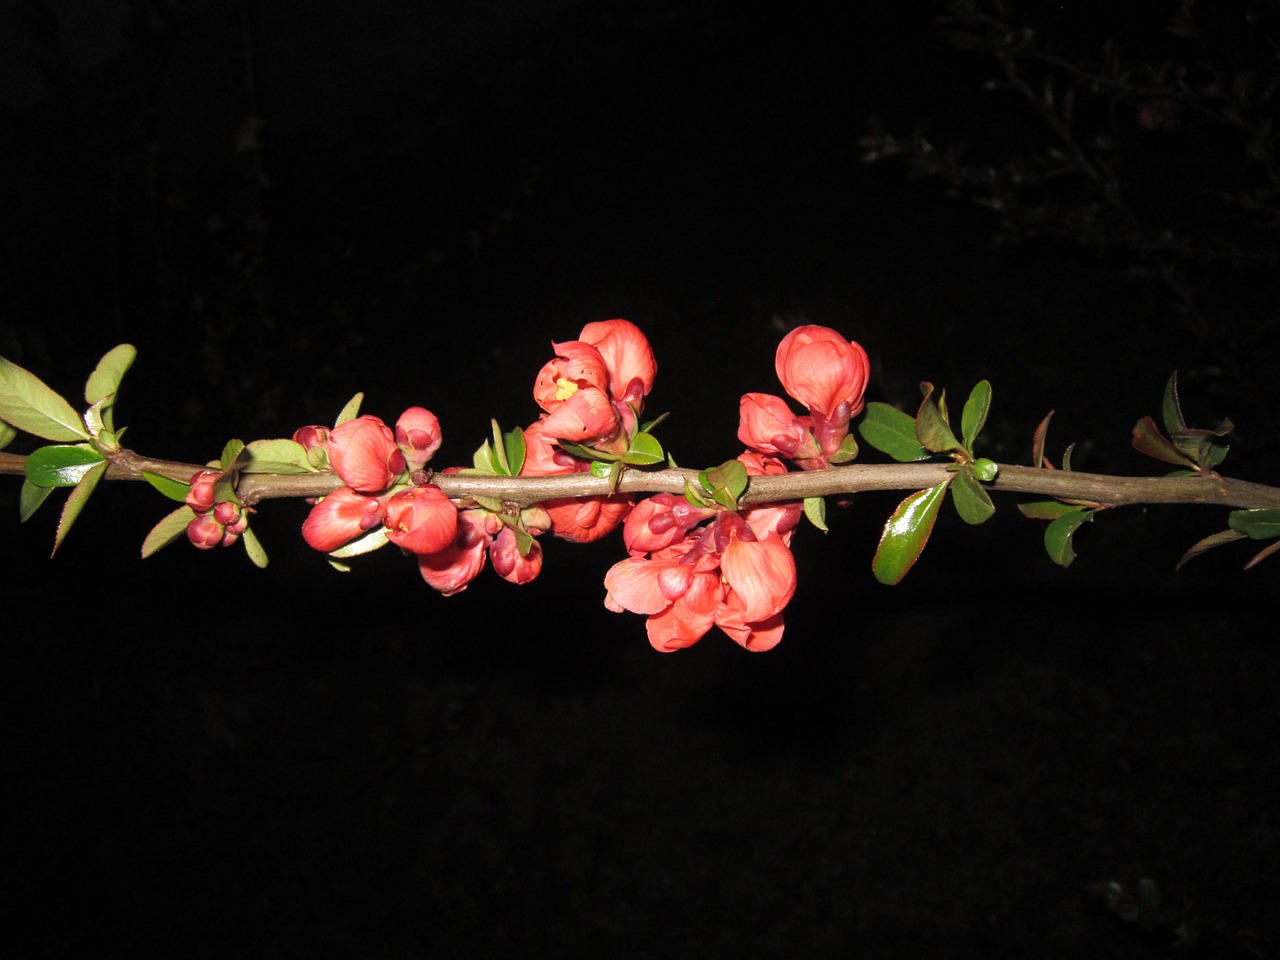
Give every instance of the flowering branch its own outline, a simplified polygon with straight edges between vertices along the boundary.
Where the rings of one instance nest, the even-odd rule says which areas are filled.
[[[502,578],[521,585],[539,576],[544,558],[538,538],[549,531],[568,541],[591,542],[620,527],[627,554],[604,576],[607,608],[645,614],[650,643],[661,652],[688,647],[715,625],[748,650],[768,650],[782,638],[784,610],[797,586],[791,541],[803,518],[826,533],[826,499],[876,490],[912,490],[886,522],[871,567],[881,583],[897,584],[918,560],[947,497],[966,524],[982,524],[996,512],[991,493],[1023,493],[1051,498],[1018,505],[1024,515],[1048,522],[1043,539],[1050,556],[1064,567],[1073,561],[1072,535],[1104,509],[1145,502],[1229,506],[1228,529],[1194,544],[1181,561],[1236,539],[1272,540],[1249,564],[1280,550],[1280,488],[1225,478],[1216,469],[1226,455],[1229,420],[1210,430],[1188,427],[1171,377],[1162,403],[1162,426],[1145,417],[1132,428],[1134,448],[1178,469],[1167,477],[1119,477],[1073,472],[1068,447],[1058,469],[1044,453],[1049,416],[1033,433],[1033,466],[1000,465],[977,454],[975,447],[991,406],[992,388],[983,380],[970,391],[954,429],[944,391],[925,381],[916,415],[863,399],[870,367],[865,349],[830,328],[808,325],[791,330],[776,349],[775,370],[787,394],[809,411],[797,416],[785,398],[750,392],[739,400],[741,455],[701,471],[677,467],[652,432],[665,416],[645,421],[642,411],[658,368],[648,341],[633,323],[615,320],[587,324],[576,340],[553,344],[557,355],[539,371],[532,394],[543,412],[531,425],[505,432],[496,424],[467,467],[427,468],[444,439],[439,421],[427,408],[410,407],[392,425],[359,410],[359,393],[342,409],[333,426],[305,425],[287,439],[230,440],[214,462],[195,464],[147,458],[123,446],[114,423],[115,394],[136,353],[128,344],[109,351],[87,381],[83,414],[28,371],[0,357],[0,448],[23,431],[55,442],[24,456],[0,452],[0,474],[22,474],[21,519],[28,519],[56,488],[71,488],[55,535],[55,552],[101,479],[142,479],[180,505],[157,523],[143,541],[144,558],[184,535],[200,550],[242,543],[255,565],[268,560],[249,523],[260,502],[300,496],[311,502],[302,537],[342,571],[348,559],[393,543],[415,559],[425,582],[446,596],[463,591],[488,562]],[[858,437],[898,463],[857,465]]]

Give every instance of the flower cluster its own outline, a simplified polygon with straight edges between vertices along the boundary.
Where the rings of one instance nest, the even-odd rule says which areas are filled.
[[[220,470],[204,469],[193,475],[186,497],[186,503],[196,515],[186,526],[186,534],[193,545],[201,549],[232,546],[248,528],[248,509],[234,499],[234,494],[229,491],[219,491],[217,487],[222,478]]]
[[[869,362],[865,349],[830,328],[807,324],[794,329],[780,342],[775,361],[777,375],[787,393],[810,411],[808,415],[796,417],[784,399],[771,394],[747,393],[740,400],[739,438],[748,448],[789,458],[803,469],[821,469],[831,464],[847,462],[856,456],[857,448],[848,426],[851,418],[861,412],[869,373]]]
[[[684,499],[662,493],[641,502],[625,521],[624,540],[631,557],[614,565],[605,577],[608,609],[645,614],[650,644],[664,653],[696,643],[714,624],[749,651],[764,651],[778,644],[784,629],[783,611],[796,589],[796,567],[789,543],[802,514],[802,504],[794,502],[731,509],[724,500],[737,504],[736,492],[708,499],[690,488]],[[847,425],[861,409],[870,366],[864,349],[829,328],[807,325],[789,332],[777,349],[776,370],[787,392],[810,411],[797,418],[781,398],[756,392],[741,399],[739,437],[749,449],[737,458],[749,477],[788,471],[779,455],[795,460],[802,469],[818,469],[854,458],[857,449]]]

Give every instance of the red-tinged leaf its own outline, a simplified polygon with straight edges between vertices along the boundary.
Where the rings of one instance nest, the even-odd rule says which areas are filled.
[[[1247,539],[1246,534],[1231,530],[1226,530],[1206,537],[1194,544],[1178,561],[1175,568],[1180,570],[1187,562],[1213,548],[1243,539]]]
[[[1176,369],[1167,381],[1162,400],[1162,419],[1166,430],[1170,435],[1186,429],[1186,422],[1181,410],[1177,387],[1177,374]]]
[[[915,435],[922,446],[931,452],[940,453],[960,449],[960,444],[951,430],[945,416],[945,391],[940,392],[938,401],[933,400],[933,384],[926,381],[921,384],[921,389],[924,396],[916,417],[915,426]]]
[[[26,522],[45,501],[55,488],[37,485],[28,480],[24,479],[20,492],[19,511],[20,522]]]
[[[947,488],[951,481],[947,481],[913,494],[902,501],[886,523],[872,564],[874,576],[882,583],[891,585],[899,583],[921,555],[931,533]]]
[[[107,469],[108,465],[104,460],[89,469],[71,491],[64,506],[56,533],[54,547],[52,553],[56,553],[57,549],[62,543]]]
[[[184,533],[188,525],[195,517],[195,513],[189,506],[183,505],[160,520],[152,529],[144,540],[141,555],[144,559],[152,555]]]
[[[1245,565],[1244,569],[1249,570],[1263,560],[1280,550],[1280,540],[1265,548],[1257,554]]]
[[[1167,437],[1160,433],[1159,429],[1152,417],[1144,417],[1135,424],[1132,433],[1132,444],[1136,450],[1152,458],[1181,467],[1196,467],[1195,463],[1182,454]]]
[[[1055,411],[1051,410],[1038,425],[1033,434],[1033,444],[1032,465],[1037,468],[1053,466],[1045,460],[1044,453],[1049,423]]]

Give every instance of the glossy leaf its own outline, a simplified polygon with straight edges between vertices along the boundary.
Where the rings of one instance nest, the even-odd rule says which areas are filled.
[[[54,554],[62,543],[107,469],[107,461],[101,461],[95,465],[93,464],[71,491],[64,506],[56,533],[53,550]]]
[[[962,468],[956,472],[951,487],[952,498],[955,508],[963,521],[972,525],[982,524],[995,513],[995,508],[987,492],[969,470]]]
[[[992,392],[990,383],[983,379],[974,387],[964,405],[961,420],[963,443],[966,450],[972,451],[974,441],[985,424],[990,408]]]
[[[24,479],[20,492],[19,507],[20,522],[26,522],[45,501],[55,488],[37,485],[28,480]]]
[[[246,473],[295,474],[316,472],[307,459],[307,450],[292,439],[256,439],[243,448],[247,459],[241,470]]]
[[[46,487],[62,487],[75,486],[96,465],[104,462],[102,455],[90,447],[78,445],[57,445],[38,448],[27,457],[24,466],[25,477],[34,484]]]
[[[1070,565],[1075,557],[1072,541],[1074,533],[1085,522],[1091,522],[1093,518],[1093,511],[1082,507],[1078,507],[1063,514],[1049,524],[1044,533],[1044,541],[1046,549],[1051,559],[1064,568]]]
[[[1269,539],[1280,536],[1280,509],[1247,509],[1230,511],[1228,518],[1228,527],[1254,540]]]
[[[932,531],[941,504],[950,480],[916,493],[903,500],[885,525],[872,565],[874,576],[882,583],[891,585],[900,582],[919,557]]]
[[[98,404],[109,396],[116,393],[125,374],[130,368],[136,358],[137,352],[133,346],[126,343],[115,347],[102,357],[88,379],[85,389],[85,401],[91,405]]]
[[[144,559],[149,557],[184,533],[188,524],[197,516],[189,506],[183,505],[160,520],[152,529],[144,540],[141,555]]]
[[[522,428],[516,427],[504,435],[504,443],[508,465],[512,476],[518,476],[521,472],[526,455],[526,442]]]
[[[89,435],[79,416],[66,400],[28,371],[0,356],[0,418],[19,430],[47,440],[69,442],[89,439]]]
[[[873,401],[866,404],[864,416],[859,422],[858,431],[868,444],[899,462],[911,462],[928,458],[929,452],[920,444],[915,432],[915,420],[909,415],[887,404]]]
[[[661,463],[665,460],[665,455],[659,442],[650,434],[643,432],[638,432],[632,440],[629,449],[623,458],[623,462],[630,465],[644,466]]]
[[[170,499],[180,503],[185,502],[187,493],[190,488],[190,484],[144,470],[142,476],[149,484]]]
[[[941,392],[936,401],[933,396],[934,385],[926,381],[920,385],[924,397],[917,414],[915,424],[915,434],[917,439],[924,448],[936,454],[959,449],[961,445],[950,428],[945,415],[945,391]]]

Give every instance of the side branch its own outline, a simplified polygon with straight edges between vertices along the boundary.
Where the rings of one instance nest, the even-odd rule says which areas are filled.
[[[1147,504],[1201,504],[1240,508],[1280,508],[1280,488],[1212,475],[1189,477],[1127,477],[1000,465],[996,479],[986,486],[995,492],[1031,494],[1112,506]],[[752,477],[742,503],[763,503],[882,490],[918,490],[937,485],[948,479],[947,462],[896,464],[870,464],[834,467],[825,470]],[[608,496],[608,481],[585,473],[540,477],[474,476],[437,473],[430,480],[452,499],[484,495],[523,507],[548,500]],[[271,498],[324,496],[342,485],[332,472],[302,474],[242,474],[237,489],[247,505]],[[139,480],[146,471],[184,482],[206,465],[147,459],[125,449],[113,456],[106,478]],[[690,469],[630,470],[621,474],[618,493],[683,493],[686,481],[696,479],[698,471]],[[22,475],[25,456],[0,452],[0,475]]]

